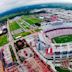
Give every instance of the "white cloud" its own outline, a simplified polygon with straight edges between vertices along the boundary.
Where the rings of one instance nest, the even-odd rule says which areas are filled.
[[[21,6],[33,4],[46,3],[58,2],[62,2],[60,3],[64,2],[68,3],[72,3],[72,0],[0,0],[0,13],[4,11],[9,10],[9,9]]]

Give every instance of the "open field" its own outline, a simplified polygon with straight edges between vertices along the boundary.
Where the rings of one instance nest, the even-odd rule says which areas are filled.
[[[16,36],[25,36],[30,34],[30,32],[24,32],[20,33],[15,35]]]
[[[43,29],[35,29],[36,32],[38,32],[42,30]]]
[[[0,46],[4,46],[3,45],[8,43],[8,40],[7,35],[4,35],[0,36]]]
[[[20,27],[14,20],[11,24],[10,22],[9,28],[10,26],[10,31],[13,31],[19,29]]]
[[[41,20],[33,16],[28,15],[30,16],[26,15],[28,16],[23,16],[17,21],[19,25],[20,25],[25,29],[30,29],[31,26],[29,25],[32,25],[36,23],[40,23],[41,21]]]
[[[72,42],[72,35],[61,35],[63,36],[54,37],[52,40],[53,43],[61,43]]]
[[[21,33],[14,35],[14,39],[17,39],[15,38],[19,36],[23,37],[31,34],[30,32],[21,32]]]
[[[29,29],[30,25],[29,25],[21,19],[19,19],[18,22],[18,24],[22,26],[24,29]]]
[[[22,16],[22,20],[23,19],[27,22],[32,25],[33,24],[42,22],[41,21],[41,19],[35,18],[37,17],[29,16]]]

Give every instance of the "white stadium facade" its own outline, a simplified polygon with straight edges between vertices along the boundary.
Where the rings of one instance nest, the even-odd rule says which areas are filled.
[[[72,42],[62,43],[58,43],[52,42],[52,38],[64,35],[71,35],[72,33],[72,27],[71,23],[64,23],[61,25],[53,25],[51,28],[51,25],[50,27],[48,23],[48,28],[46,30],[39,32],[37,38],[36,37],[34,41],[35,43],[34,42],[35,48],[33,48],[38,55],[42,57],[40,58],[46,62],[46,63],[50,63],[49,62],[56,66],[63,66],[61,65],[68,67],[70,67],[72,62]]]

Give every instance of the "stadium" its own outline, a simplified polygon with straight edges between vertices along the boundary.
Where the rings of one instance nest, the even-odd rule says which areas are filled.
[[[26,0],[12,0],[6,1],[8,0],[3,0],[1,1],[0,2],[0,7],[1,5],[0,12],[0,72],[72,72],[72,1],[62,0]]]
[[[38,55],[41,56],[41,60],[42,59],[47,63],[51,62],[56,66],[61,66],[65,68],[71,68],[72,66],[71,67],[72,59],[72,26],[70,26],[68,27],[69,22],[68,24],[64,23],[62,25],[64,26],[56,26],[56,29],[54,25],[54,27],[52,26],[53,27],[49,29],[49,27],[47,30],[39,32],[37,35],[37,39],[36,37],[34,41],[35,41],[35,47],[37,48],[33,48]]]

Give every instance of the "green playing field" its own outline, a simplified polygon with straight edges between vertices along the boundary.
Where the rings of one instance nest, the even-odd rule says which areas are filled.
[[[29,16],[22,16],[22,20],[23,19],[30,24],[40,23],[41,21],[42,20],[35,17]]]
[[[8,43],[8,40],[7,35],[3,35],[1,36],[0,37],[0,46],[2,46]]]
[[[17,21],[13,21],[13,22],[9,24],[10,31],[13,31],[19,29],[21,27],[15,22]]]
[[[55,68],[58,72],[70,72],[68,69],[64,69],[59,67],[55,67]],[[72,71],[71,71],[72,72]]]
[[[72,34],[68,35],[64,35],[52,38],[52,42],[55,43],[61,43],[72,42]]]

